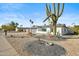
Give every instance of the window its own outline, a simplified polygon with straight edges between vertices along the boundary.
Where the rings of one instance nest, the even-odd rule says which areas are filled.
[[[46,29],[44,28],[42,28],[42,31],[46,31]]]

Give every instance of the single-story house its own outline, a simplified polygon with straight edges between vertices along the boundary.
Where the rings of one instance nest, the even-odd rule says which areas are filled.
[[[49,25],[44,25],[42,26],[34,26],[30,28],[31,27],[22,28],[24,27],[18,28],[16,28],[16,31],[18,31],[18,29],[21,29],[25,32],[31,31],[33,33],[46,34],[50,33],[50,31],[53,36],[53,32],[51,32],[50,27]],[[68,27],[67,28],[65,24],[57,24],[57,26],[56,24],[57,28],[56,32],[57,30],[56,34],[61,35],[74,34],[74,32],[70,29]]]
[[[18,27],[17,26],[16,31],[28,32],[30,32],[35,33],[37,29],[38,28],[30,27]]]
[[[61,35],[62,35],[74,34],[74,31],[73,31],[67,27],[66,26],[65,24],[59,24],[55,25],[57,26],[56,32],[57,30],[56,34]],[[36,33],[46,34],[51,32],[52,36],[53,35],[53,31],[52,29],[52,33],[49,25],[45,25],[43,26],[37,26],[37,30]]]

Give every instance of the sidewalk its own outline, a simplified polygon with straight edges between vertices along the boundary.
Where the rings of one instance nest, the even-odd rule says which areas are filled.
[[[19,55],[15,50],[9,43],[6,39],[5,37],[1,36],[0,37],[0,56],[18,56]]]

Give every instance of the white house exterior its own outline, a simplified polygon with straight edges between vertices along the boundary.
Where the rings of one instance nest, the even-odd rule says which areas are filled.
[[[16,28],[16,31],[18,31],[18,29],[21,29],[25,32],[31,31],[32,33],[37,34],[47,34],[51,32],[52,35],[53,35],[53,31],[52,33],[50,29],[50,26],[49,25],[45,25],[43,26],[34,26],[30,28],[26,27],[27,28]],[[55,25],[57,26],[56,32],[57,30],[56,34],[59,35],[60,35],[73,34],[74,32],[70,29],[65,26],[65,24],[59,24]]]
[[[20,28],[23,32],[29,32],[36,33],[37,29],[38,28],[31,27],[33,28],[27,27],[18,27],[17,26],[16,31],[19,31]]]
[[[57,24],[57,27],[56,32],[57,30],[56,34],[61,36],[62,35],[73,34],[74,32],[70,29],[65,26],[65,24]],[[37,26],[37,30],[36,33],[45,34],[50,33],[50,31],[53,36],[53,32],[51,32],[50,27],[51,26]],[[41,30],[43,29],[46,29],[46,31]]]

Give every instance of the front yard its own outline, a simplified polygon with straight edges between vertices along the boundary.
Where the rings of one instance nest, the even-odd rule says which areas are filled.
[[[26,35],[26,37],[21,37],[21,34],[19,39],[18,35],[17,37],[6,37],[6,38],[8,41],[15,49],[19,54],[20,55],[27,55],[25,56],[30,55],[32,55],[30,52],[26,51],[23,50],[24,44],[31,41],[37,40],[39,39],[29,36]],[[76,39],[69,39],[58,41],[53,41],[54,43],[59,45],[65,48],[66,50],[66,56],[79,56],[79,45],[78,47],[79,43],[79,39],[78,38]]]

